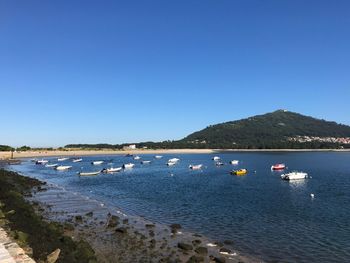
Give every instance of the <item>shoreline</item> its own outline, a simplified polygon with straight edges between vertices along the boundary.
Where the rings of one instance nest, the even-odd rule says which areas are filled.
[[[111,150],[103,149],[101,150],[68,150],[64,151],[60,150],[46,151],[36,151],[14,152],[13,157],[18,159],[23,158],[42,157],[68,156],[73,157],[82,156],[105,155],[114,155],[137,154],[211,154],[218,153],[241,152],[350,152],[350,149],[166,149],[132,150]],[[11,152],[0,152],[0,159],[7,159],[11,158]]]
[[[46,184],[40,191],[34,191],[30,197],[26,198],[31,204],[36,206],[39,213],[46,221],[59,223],[65,226],[73,240],[83,240],[88,242],[95,252],[98,262],[221,262],[229,262],[233,263],[244,262],[262,262],[262,260],[239,254],[232,245],[233,241],[216,242],[201,235],[181,230],[180,224],[167,225],[150,221],[140,216],[126,215],[118,207],[105,205],[99,201],[75,192],[67,191],[63,187]],[[31,178],[22,174],[18,174],[25,178]]]

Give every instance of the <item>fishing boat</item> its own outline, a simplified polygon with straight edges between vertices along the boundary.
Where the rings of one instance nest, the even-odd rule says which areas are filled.
[[[152,162],[148,160],[143,160],[145,161],[141,161],[141,164],[148,164]]]
[[[92,176],[97,175],[101,173],[101,171],[96,171],[92,172],[78,172],[78,175],[81,176]]]
[[[293,172],[280,175],[282,176],[280,177],[284,180],[298,180],[307,178],[308,174],[304,172],[300,172],[294,171]]]
[[[93,165],[100,165],[105,162],[103,161],[94,161],[90,163]]]
[[[52,168],[53,166],[53,168],[58,166],[58,164],[46,164],[45,167]]]
[[[61,161],[59,162],[64,161],[65,161],[69,159],[70,158],[64,157],[60,158],[58,158],[57,161]]]
[[[245,175],[249,172],[248,171],[247,169],[238,169],[240,170],[235,170],[231,171],[231,174],[234,175],[240,176]]]
[[[72,160],[73,163],[82,162],[82,158],[77,158],[75,159]]]
[[[142,158],[140,156],[136,156],[132,159],[136,160],[140,160]]]
[[[232,160],[231,159],[230,164],[234,165],[238,165],[239,164],[239,160]]]
[[[126,163],[128,164],[123,164],[123,169],[128,169],[133,168],[135,164],[131,163]]]
[[[222,162],[216,162],[215,165],[218,166],[223,166],[225,164]]]
[[[48,163],[50,161],[46,160],[42,159],[43,160],[37,160],[35,163],[38,165],[43,165]]]
[[[279,164],[276,164],[271,166],[271,170],[284,170],[286,168],[285,164],[281,164],[283,163]]]
[[[110,167],[112,168],[105,168],[101,171],[104,173],[113,173],[122,171],[122,167],[118,167],[116,168]]]
[[[60,171],[67,170],[72,168],[72,166],[65,166],[62,165],[55,167],[55,169]]]
[[[170,162],[176,163],[181,160],[177,158],[172,158],[167,161]]]
[[[164,157],[160,155],[156,155],[155,157],[156,159],[160,159]]]
[[[198,170],[202,169],[203,164],[202,166],[202,164],[197,164],[199,165],[189,165],[189,168],[193,170]]]

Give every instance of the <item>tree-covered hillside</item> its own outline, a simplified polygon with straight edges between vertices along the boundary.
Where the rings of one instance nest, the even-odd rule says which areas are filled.
[[[289,139],[298,136],[323,137],[350,137],[350,127],[332,122],[317,119],[296,113],[283,110],[279,110],[274,112],[236,121],[232,121],[210,126],[200,131],[193,133],[182,140],[188,143],[197,144],[203,144],[210,148],[333,148],[340,145],[335,143],[316,141],[304,142],[302,143]]]

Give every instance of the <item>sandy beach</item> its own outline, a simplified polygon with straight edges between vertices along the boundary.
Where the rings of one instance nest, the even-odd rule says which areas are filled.
[[[75,150],[70,150],[34,151],[14,152],[13,155],[14,158],[46,157],[55,156],[72,156],[70,157],[79,156],[108,155],[114,155],[137,154],[208,154],[222,152],[330,152],[328,151],[337,152],[349,152],[350,149],[152,149],[146,150],[142,149],[130,150],[109,150],[105,149],[99,150]],[[0,153],[0,159],[4,159],[11,158],[11,152],[5,151]]]

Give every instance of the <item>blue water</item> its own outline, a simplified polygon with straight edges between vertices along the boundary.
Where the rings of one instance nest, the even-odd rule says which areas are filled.
[[[350,262],[350,153],[325,152],[285,153],[235,153],[219,153],[224,163],[237,158],[241,162],[236,168],[246,168],[253,172],[241,177],[230,175],[231,165],[216,167],[211,159],[215,155],[209,154],[190,154],[164,155],[163,159],[155,160],[152,155],[141,155],[143,160],[152,160],[151,164],[143,165],[129,157],[117,156],[84,157],[82,163],[72,164],[70,160],[63,163],[75,166],[68,172],[60,172],[27,162],[15,168],[20,172],[64,187],[69,190],[76,191],[111,205],[117,206],[130,214],[140,215],[157,222],[166,223],[180,223],[186,230],[202,234],[219,241],[233,240],[235,248],[244,253],[256,256],[270,262]],[[134,169],[116,174],[103,174],[93,177],[78,177],[75,173],[81,169],[88,171],[100,169],[90,164],[91,161],[100,159],[112,161],[115,167],[127,162],[132,162],[136,164]],[[270,165],[280,162],[286,163],[289,170],[301,170],[307,172],[312,178],[297,182],[287,182],[280,179],[280,172],[271,172]],[[171,167],[165,165],[166,160],[173,157],[182,159],[178,165]],[[188,169],[188,164],[201,164],[205,166],[203,171],[192,171]],[[310,196],[311,192],[315,194],[314,200]]]

